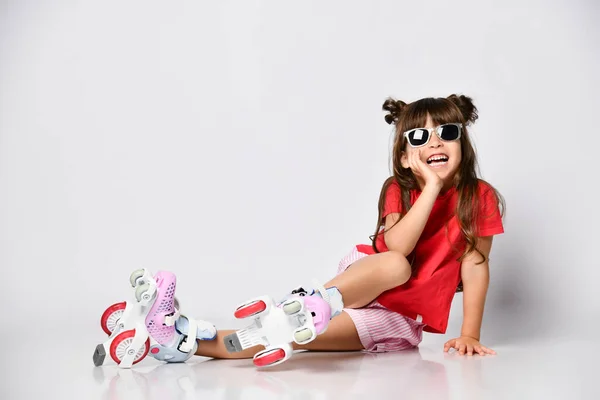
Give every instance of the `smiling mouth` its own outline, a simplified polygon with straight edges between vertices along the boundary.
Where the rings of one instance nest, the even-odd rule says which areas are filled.
[[[447,155],[443,154],[436,154],[438,155],[433,155],[428,158],[426,162],[427,162],[427,164],[434,167],[438,166],[442,166],[448,163],[449,158]]]

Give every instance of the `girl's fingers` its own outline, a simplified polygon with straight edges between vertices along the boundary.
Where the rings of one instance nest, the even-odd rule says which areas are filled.
[[[463,343],[455,339],[447,341],[444,345],[444,352],[449,352],[450,349],[454,349],[461,355],[465,355],[473,356],[474,354],[478,354],[484,356],[487,354],[495,355],[496,353],[495,351],[479,344],[474,345],[467,343]]]
[[[474,355],[473,354],[473,346],[471,345],[467,345],[467,354],[470,356]]]
[[[414,153],[414,162],[415,166],[419,171],[420,173],[421,169],[420,158],[421,149],[417,149]]]
[[[415,156],[414,152],[411,152],[409,156],[409,163],[410,167],[414,174],[416,174],[418,173],[418,169],[415,160]]]
[[[456,340],[454,339],[452,339],[445,343],[444,347],[444,351],[447,352],[452,348],[454,348]]]

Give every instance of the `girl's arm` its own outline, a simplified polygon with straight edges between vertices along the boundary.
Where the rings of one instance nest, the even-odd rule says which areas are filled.
[[[481,345],[480,340],[480,334],[485,302],[489,281],[489,264],[487,260],[492,246],[492,236],[478,238],[476,246],[486,257],[486,261],[480,264],[476,264],[482,261],[481,255],[475,251],[463,259],[461,266],[461,276],[463,283],[463,323],[460,337],[446,342],[444,346],[444,351],[447,352],[452,348],[456,349],[461,355],[467,354],[471,355],[475,352],[481,355],[492,354],[496,354],[494,350]]]
[[[465,258],[461,265],[461,277],[463,284],[463,323],[461,331],[461,336],[472,338],[479,341],[484,308],[489,282],[489,264],[488,259],[492,244],[493,236],[479,238],[476,245],[477,249],[486,256],[486,261],[480,264],[476,264],[482,261],[481,255],[475,251]]]
[[[400,217],[400,213],[391,213],[386,216],[385,225],[384,241],[389,250],[398,251],[406,257],[412,252],[426,224],[435,201],[441,189],[441,185],[426,185],[418,198],[410,209],[402,219],[394,226],[396,222]]]

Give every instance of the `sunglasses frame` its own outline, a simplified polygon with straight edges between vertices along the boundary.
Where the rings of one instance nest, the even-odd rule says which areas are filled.
[[[463,128],[461,123],[446,123],[448,124],[443,124],[433,128],[414,128],[410,130],[404,132],[403,135],[408,143],[411,147],[416,148],[422,147],[428,144],[431,139],[432,135],[432,131],[434,131],[440,140],[449,142],[451,141],[455,141],[460,139],[462,135],[462,128]],[[428,137],[425,143],[418,145],[413,145],[408,137],[409,134],[416,130],[426,130],[428,133]],[[449,125],[453,125],[458,127],[458,136],[456,139],[448,140],[443,139],[439,130],[443,127]]]

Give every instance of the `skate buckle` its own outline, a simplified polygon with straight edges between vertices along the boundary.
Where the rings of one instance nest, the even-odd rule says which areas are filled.
[[[188,317],[188,331],[187,335],[184,335],[184,339],[179,345],[177,349],[185,353],[188,353],[194,349],[194,345],[196,344],[196,340],[198,328],[198,324],[196,320]]]
[[[181,316],[179,310],[177,310],[171,315],[165,316],[164,321],[165,325],[169,326],[173,326],[175,323],[179,318]]]

